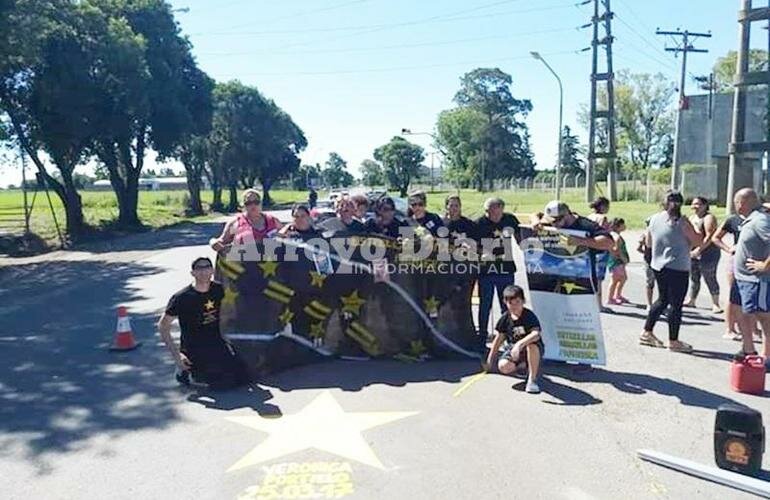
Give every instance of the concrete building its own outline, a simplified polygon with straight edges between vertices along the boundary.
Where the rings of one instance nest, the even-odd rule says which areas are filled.
[[[184,190],[188,189],[186,177],[156,177],[152,178],[139,178],[139,189],[146,191],[177,190]],[[111,190],[112,188],[109,180],[101,180],[93,182],[92,189],[97,190]],[[204,176],[202,188],[209,189],[208,182]]]
[[[688,108],[682,111],[678,151],[679,165],[684,166],[682,174],[682,183],[684,194],[688,197],[699,195],[724,203],[726,198],[727,179],[729,159],[728,150],[731,135],[732,123],[733,93],[713,94],[711,100],[709,95],[698,95],[688,97]],[[767,128],[766,118],[768,103],[768,92],[764,88],[748,92],[747,105],[746,142],[761,142],[765,140]],[[763,179],[763,154],[755,154],[744,157],[743,164],[736,169],[736,187],[750,186],[762,191],[765,183]]]

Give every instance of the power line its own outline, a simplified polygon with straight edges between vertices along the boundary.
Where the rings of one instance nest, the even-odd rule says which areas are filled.
[[[571,7],[573,3],[560,3],[555,5],[525,9],[521,9],[484,14],[467,16],[459,15],[467,12],[490,7],[497,4],[523,0],[508,0],[504,2],[498,2],[485,6],[458,12],[409,21],[368,25],[342,26],[327,28],[317,28],[270,30],[234,32],[225,31],[193,33],[189,36],[249,36],[283,34],[321,33],[347,31],[368,30],[360,33],[353,33],[354,36],[372,31],[434,23],[435,22],[451,22],[496,17],[505,15],[546,11]]]
[[[295,19],[299,17],[336,10],[355,5],[371,1],[372,0],[354,0],[311,10],[298,11],[292,14],[282,16],[258,22],[261,24],[266,24],[289,19]],[[251,22],[249,23],[241,24],[230,26],[224,29],[235,29],[252,26],[256,22]]]
[[[202,55],[224,57],[263,54],[267,53],[272,54],[309,54],[332,53],[369,52],[411,48],[415,48],[435,46],[450,45],[482,41],[506,39],[512,39],[529,36],[574,31],[575,27],[566,27],[562,28],[556,28],[539,30],[514,34],[502,35],[497,35],[440,41],[398,44],[368,47],[356,47],[325,49],[304,50],[300,51],[286,50],[273,50],[267,49],[258,51],[222,52],[201,52],[197,55]]]
[[[382,73],[403,71],[410,70],[429,69],[458,66],[477,66],[483,64],[493,64],[503,62],[519,60],[531,59],[531,54],[504,58],[498,58],[487,60],[472,60],[448,63],[428,64],[415,65],[395,67],[375,68],[361,68],[346,70],[314,71],[280,72],[240,73],[229,75],[222,75],[223,77],[266,76],[319,76],[374,73]],[[569,54],[574,55],[579,54],[579,51],[570,50],[547,53],[543,53],[543,56],[557,56]]]

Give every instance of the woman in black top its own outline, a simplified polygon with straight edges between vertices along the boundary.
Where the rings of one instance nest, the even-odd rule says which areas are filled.
[[[410,195],[408,200],[409,204],[409,214],[416,223],[429,231],[434,236],[436,236],[438,229],[444,225],[442,220],[437,214],[426,211],[426,194],[420,191]]]
[[[320,232],[313,226],[312,220],[308,206],[301,204],[295,204],[292,209],[293,222],[283,227],[279,232],[280,236],[288,238],[300,239],[306,241],[312,238],[320,236]]]
[[[462,215],[462,204],[459,196],[452,195],[446,198],[445,205],[446,215],[444,223],[449,232],[449,237],[452,241],[459,239],[474,239],[476,236],[476,226],[474,222]]]

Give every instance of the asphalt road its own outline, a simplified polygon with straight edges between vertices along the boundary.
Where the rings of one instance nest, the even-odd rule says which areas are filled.
[[[91,251],[3,261],[0,270],[0,470],[2,498],[49,498],[482,498],[744,498],[745,494],[638,461],[634,450],[648,448],[712,465],[715,409],[724,402],[739,401],[769,414],[768,398],[733,393],[728,386],[729,357],[740,345],[721,339],[722,324],[706,310],[688,311],[681,337],[697,349],[692,356],[637,345],[645,311],[640,307],[615,307],[617,313],[602,315],[609,364],[585,372],[558,365],[546,366],[542,395],[524,394],[523,381],[493,374],[479,376],[476,362],[328,362],[283,372],[265,381],[260,390],[209,395],[180,390],[172,379],[173,367],[152,326],[170,294],[187,283],[190,259],[209,252],[204,243],[219,230],[218,224],[201,224],[132,237]],[[132,353],[116,354],[106,352],[115,326],[114,307],[128,305],[135,333],[144,346]],[[632,264],[628,297],[640,303],[644,273],[639,263]],[[659,325],[659,336],[665,338],[665,324]]]

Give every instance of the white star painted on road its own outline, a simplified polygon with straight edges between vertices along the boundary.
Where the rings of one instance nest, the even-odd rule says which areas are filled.
[[[266,418],[258,416],[238,417],[227,417],[231,421],[261,431],[269,433],[269,437],[228,469],[228,472],[251,466],[307,449],[314,449],[323,451],[381,469],[385,468],[361,434],[363,431],[414,415],[419,412],[345,412],[329,391],[319,395],[298,413],[277,418]]]

